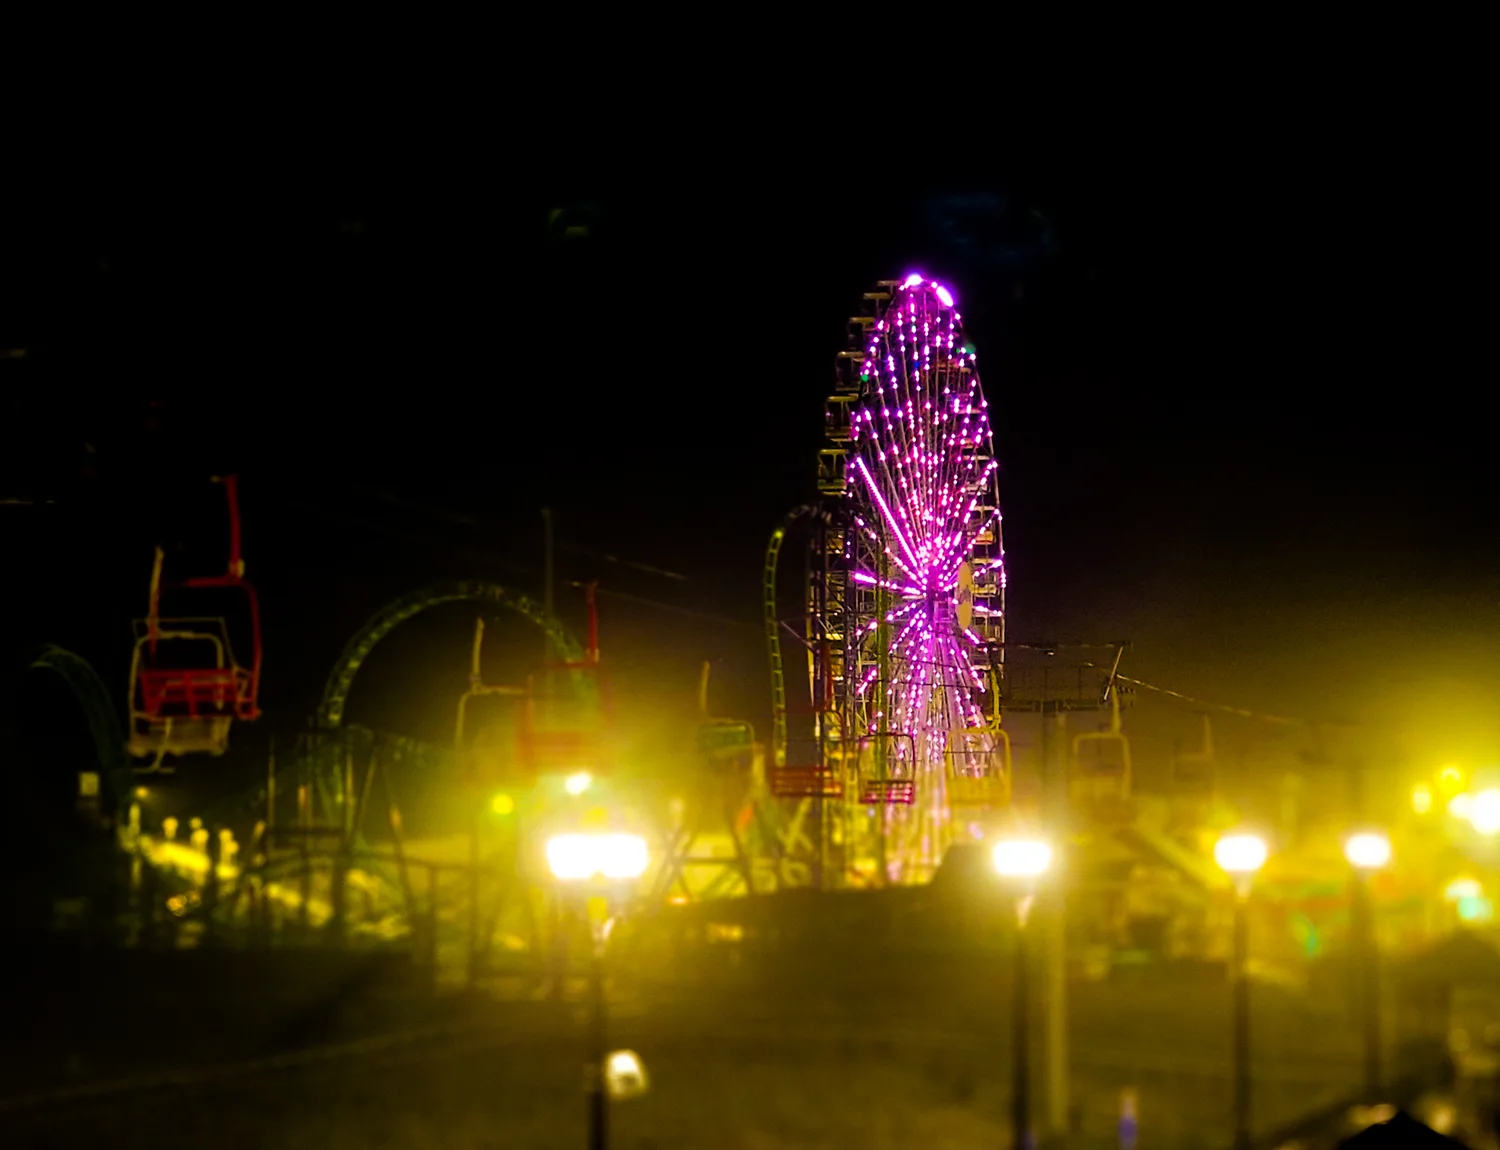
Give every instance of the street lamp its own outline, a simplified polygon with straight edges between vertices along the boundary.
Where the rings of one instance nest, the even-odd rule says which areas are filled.
[[[992,863],[997,873],[1015,889],[1017,922],[1012,1032],[1013,1036],[1013,1145],[1018,1149],[1030,1145],[1030,1110],[1029,1015],[1027,926],[1036,882],[1052,865],[1052,847],[1043,840],[1013,838],[999,840],[992,849]]]
[[[1214,855],[1217,864],[1235,880],[1236,895],[1234,917],[1233,989],[1234,993],[1234,1038],[1233,1042],[1235,1150],[1249,1150],[1251,1097],[1248,954],[1248,922],[1247,905],[1253,876],[1264,866],[1268,853],[1267,843],[1257,835],[1246,833],[1234,833],[1220,838],[1215,844]]]
[[[589,893],[621,895],[646,871],[650,859],[646,841],[638,835],[618,833],[558,834],[547,841],[545,850],[549,868],[559,882]],[[610,1078],[606,1045],[605,949],[614,920],[610,916],[593,925],[590,970],[590,1023],[585,1065],[589,1150],[607,1150],[607,1091]]]
[[[1349,836],[1345,842],[1345,855],[1354,871],[1353,900],[1356,940],[1362,967],[1360,993],[1363,1013],[1365,1048],[1365,1084],[1369,1103],[1378,1102],[1381,1088],[1381,1042],[1378,949],[1375,936],[1371,876],[1391,862],[1392,848],[1388,836],[1379,831],[1363,831]]]

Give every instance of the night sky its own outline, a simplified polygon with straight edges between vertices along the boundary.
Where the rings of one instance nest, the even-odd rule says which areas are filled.
[[[601,581],[607,658],[654,676],[685,705],[699,659],[722,659],[723,709],[765,720],[758,590],[765,537],[787,508],[810,497],[833,356],[867,283],[916,269],[952,282],[974,343],[1000,446],[1014,637],[1133,641],[1125,669],[1153,683],[1255,709],[1375,723],[1375,744],[1414,761],[1464,754],[1500,759],[1500,558],[1488,357],[1474,356],[1487,242],[1473,184],[1445,155],[1365,157],[1301,146],[1198,158],[1176,149],[995,160],[983,178],[876,191],[821,164],[696,178],[558,182],[371,164],[324,180],[225,167],[170,180],[109,175],[3,219],[0,302],[0,362],[3,498],[55,499],[49,507],[0,506],[18,636],[65,641],[117,676],[146,584],[153,533],[212,554],[219,529],[206,476],[234,468],[243,476],[247,557],[268,611],[266,699],[275,723],[295,729],[315,704],[323,675],[359,621],[395,593],[445,575],[482,575],[531,591],[540,585],[541,507],[556,511],[560,576]],[[372,676],[363,705],[374,723],[439,737],[450,709],[443,688],[412,682],[464,657],[462,611]],[[576,591],[560,589],[562,612],[582,626]]]

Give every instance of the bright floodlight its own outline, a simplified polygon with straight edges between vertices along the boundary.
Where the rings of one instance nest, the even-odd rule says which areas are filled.
[[[1500,834],[1500,790],[1486,789],[1473,796],[1468,818],[1475,831],[1481,835],[1490,836]]]
[[[604,1074],[607,1092],[612,1100],[623,1101],[639,1096],[649,1090],[649,1081],[646,1070],[639,1056],[632,1050],[616,1050],[607,1055],[604,1065]]]
[[[1215,861],[1224,871],[1236,876],[1249,876],[1259,871],[1267,859],[1268,849],[1264,840],[1257,835],[1240,833],[1224,836],[1217,841],[1214,848]]]
[[[1377,870],[1387,865],[1391,859],[1392,849],[1389,838],[1382,832],[1362,832],[1351,835],[1345,842],[1345,855],[1351,865],[1362,870]]]
[[[1040,840],[1008,839],[997,841],[992,850],[992,861],[997,874],[1007,878],[1035,878],[1044,873],[1050,866],[1052,859],[1052,850],[1049,844]]]
[[[556,878],[566,881],[582,881],[600,877],[611,880],[627,880],[639,878],[648,866],[647,844],[641,836],[627,834],[562,834],[547,840],[546,851],[549,867]]]
[[[589,789],[592,783],[592,776],[586,771],[580,771],[568,776],[564,783],[565,788],[569,795],[577,796],[582,794]]]

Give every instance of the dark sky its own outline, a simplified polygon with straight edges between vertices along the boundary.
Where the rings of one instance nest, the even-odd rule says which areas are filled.
[[[619,659],[671,665],[674,691],[701,657],[721,657],[733,707],[759,715],[765,705],[758,632],[760,552],[781,512],[810,496],[823,404],[845,318],[877,277],[926,270],[956,285],[1001,443],[1014,636],[1132,640],[1130,666],[1143,678],[1240,705],[1315,715],[1384,718],[1403,754],[1423,754],[1411,700],[1436,724],[1500,759],[1493,356],[1476,352],[1491,268],[1488,204],[1460,154],[1321,146],[1311,139],[1208,156],[1182,144],[1009,155],[995,144],[978,176],[891,186],[838,177],[825,161],[545,183],[523,165],[479,179],[470,167],[372,162],[316,177],[274,163],[204,168],[178,178],[111,170],[3,220],[0,348],[27,348],[27,358],[0,360],[7,492],[58,498],[52,509],[0,507],[0,526],[50,522],[15,579],[38,586],[20,631],[70,634],[93,658],[119,660],[97,630],[143,595],[152,534],[213,535],[212,509],[181,526],[196,480],[233,467],[243,474],[251,570],[268,599],[268,696],[293,726],[314,704],[322,674],[356,624],[391,593],[449,573],[536,587],[540,509],[555,508],[565,578],[598,577],[608,590],[741,623],[741,627],[605,599]],[[566,207],[589,235],[566,241],[551,210]],[[599,558],[611,555],[682,574],[664,578]],[[1437,724],[1434,699],[1468,716]],[[141,427],[154,398],[161,431]]]

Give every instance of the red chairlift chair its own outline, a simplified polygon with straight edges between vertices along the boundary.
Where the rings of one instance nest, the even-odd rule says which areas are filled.
[[[611,710],[608,685],[601,671],[596,588],[593,583],[584,586],[589,618],[587,644],[582,660],[549,664],[543,667],[541,674],[549,676],[558,673],[587,676],[594,684],[595,702],[583,691],[568,692],[567,701],[578,713],[562,724],[538,722],[538,702],[545,704],[562,701],[545,692],[538,693],[535,675],[529,676],[520,715],[519,746],[521,766],[531,775],[583,772],[605,774],[610,768],[605,747],[604,732]]]
[[[860,803],[867,805],[913,805],[916,797],[916,744],[912,734],[891,730],[873,731],[859,740]],[[890,761],[902,762],[903,756],[907,773],[904,777],[889,775]]]
[[[252,721],[259,718],[258,695],[262,656],[258,600],[253,586],[245,580],[236,476],[222,478],[228,502],[230,541],[227,569],[223,575],[190,578],[172,586],[163,584],[163,551],[156,548],[147,619],[138,620],[130,674],[130,731],[126,749],[135,758],[152,758],[159,768],[164,757],[203,753],[219,756],[227,749],[230,727],[235,720]],[[188,591],[224,589],[242,592],[247,606],[252,654],[248,666],[236,661],[229,638],[229,629],[223,617],[160,617],[160,600],[165,585]]]
[[[786,714],[811,714],[818,725],[825,726],[826,742],[814,752],[822,761],[774,766],[769,771],[769,790],[774,797],[792,799],[839,799],[844,793],[843,773],[831,760],[839,759],[838,746],[839,717],[835,709],[829,643],[822,639],[819,648],[819,671],[812,685],[811,705],[787,705]]]

